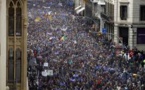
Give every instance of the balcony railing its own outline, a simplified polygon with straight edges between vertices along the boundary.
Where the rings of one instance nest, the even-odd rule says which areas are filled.
[[[104,0],[89,0],[93,3],[104,2],[106,1]]]

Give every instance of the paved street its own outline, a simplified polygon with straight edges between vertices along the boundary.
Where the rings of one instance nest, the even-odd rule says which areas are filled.
[[[103,35],[98,33],[94,35],[90,31],[94,32],[95,28],[93,27],[93,23],[87,22],[91,20],[80,18],[75,14],[74,9],[74,3],[70,0],[46,0],[46,2],[29,2],[28,5],[29,26],[28,29],[28,66],[29,86],[30,90],[138,90],[145,82],[145,77],[144,70],[142,62],[135,62],[132,58],[128,58],[127,54],[129,54],[129,50],[124,48],[120,48],[120,56],[116,54],[115,43],[110,39],[109,39]],[[138,57],[143,56],[142,52],[136,51]],[[50,73],[53,75],[48,74],[48,70],[54,71]]]

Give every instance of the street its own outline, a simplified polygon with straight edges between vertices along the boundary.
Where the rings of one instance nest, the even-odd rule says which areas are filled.
[[[74,3],[70,0],[55,0],[45,0],[45,2],[38,1],[30,2],[28,4],[29,27],[28,28],[28,63],[29,90],[117,90],[141,90],[139,89],[145,82],[145,77],[143,64],[141,67],[142,61],[138,62],[124,55],[128,54],[129,50],[122,48],[119,50],[121,55],[116,55],[116,51],[115,44],[112,40],[107,38],[106,35],[100,34],[98,32],[94,35],[88,31],[94,31],[93,24],[88,24],[86,19],[80,18],[74,11]],[[137,58],[140,58],[141,52],[137,52],[140,53]],[[122,55],[121,51],[125,52]]]

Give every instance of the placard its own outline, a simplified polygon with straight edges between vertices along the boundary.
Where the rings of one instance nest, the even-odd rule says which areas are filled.
[[[43,65],[44,67],[48,67],[48,63],[46,61]]]
[[[47,73],[48,76],[53,76],[53,70],[48,70]]]

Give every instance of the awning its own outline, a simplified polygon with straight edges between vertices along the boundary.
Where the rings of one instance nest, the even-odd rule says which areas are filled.
[[[85,10],[85,7],[83,7],[75,12],[78,14],[84,10]]]
[[[104,1],[100,1],[99,0],[98,5],[105,5],[105,2]]]
[[[77,10],[82,7],[81,6],[81,5],[77,7],[74,9]]]

